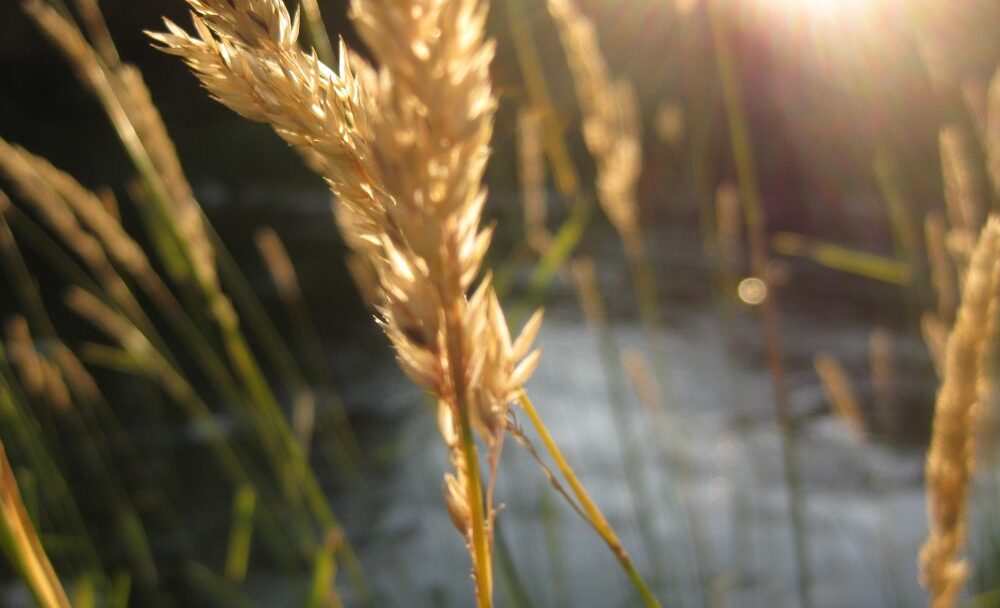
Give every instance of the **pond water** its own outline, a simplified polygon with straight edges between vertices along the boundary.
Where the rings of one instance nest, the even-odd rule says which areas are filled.
[[[647,236],[662,305],[662,328],[650,334],[638,320],[629,276],[617,241],[607,226],[595,225],[581,247],[598,262],[600,283],[612,323],[608,333],[595,332],[585,321],[567,276],[558,276],[548,294],[546,319],[538,341],[544,356],[527,389],[565,453],[666,606],[796,607],[804,584],[815,606],[916,606],[926,601],[918,583],[915,557],[926,530],[922,461],[936,378],[900,290],[827,271],[805,262],[787,261],[777,292],[790,404],[797,423],[793,436],[784,436],[775,420],[771,382],[763,363],[763,341],[756,311],[733,298],[713,296],[711,276],[692,222],[651,229]],[[356,303],[343,271],[322,191],[294,194],[299,206],[215,209],[212,217],[231,243],[247,243],[256,226],[274,224],[287,242],[324,341],[328,363],[350,415],[374,464],[361,484],[350,486],[332,474],[322,479],[375,588],[379,606],[438,607],[473,605],[469,558],[443,507],[441,482],[448,460],[422,396],[395,366],[388,345]],[[640,603],[605,544],[559,497],[526,451],[509,439],[498,479],[497,601],[499,606],[632,607]],[[851,375],[872,427],[868,437],[861,440],[830,412],[811,361],[818,351],[835,352]],[[199,488],[194,504],[206,545],[223,545],[228,529],[228,497],[207,474],[194,475]],[[875,411],[868,359],[869,332],[882,325],[891,335],[895,378],[889,411]],[[639,402],[617,361],[626,347],[664,361],[653,369],[660,399],[653,410]],[[304,582],[254,566],[245,590],[263,606],[293,606]],[[252,251],[236,249],[260,290],[269,289]],[[193,434],[171,439],[154,433],[166,453],[182,454]],[[16,588],[7,587],[0,604],[20,605]],[[211,204],[213,192],[204,189],[200,196]],[[343,584],[346,604],[357,604]],[[789,493],[789,470],[798,490]],[[262,201],[289,197],[263,194]]]
[[[936,380],[920,338],[906,331],[899,293],[801,263],[792,264],[787,282],[778,292],[791,409],[799,421],[792,439],[784,439],[775,420],[770,377],[763,365],[762,338],[754,309],[712,299],[709,274],[692,226],[647,234],[660,283],[665,321],[661,331],[651,336],[635,316],[631,285],[615,239],[609,233],[585,246],[599,262],[601,287],[614,321],[609,335],[600,336],[586,324],[565,276],[554,282],[539,343],[544,357],[527,389],[556,438],[666,606],[796,606],[805,576],[813,606],[918,606],[926,600],[918,583],[915,557],[926,530],[922,477],[923,443]],[[347,404],[355,411],[373,407],[391,421],[380,431],[398,440],[394,467],[365,489],[376,519],[362,517],[355,502],[343,501],[365,562],[390,606],[469,606],[472,602],[468,555],[443,510],[440,485],[447,463],[435,426],[415,391],[386,357],[342,342],[332,353]],[[498,558],[498,603],[504,605],[616,607],[640,604],[604,543],[553,492],[535,462],[512,440],[506,448],[498,484],[503,559]],[[868,375],[868,333],[877,324],[890,322],[896,378],[891,412],[872,412],[872,438],[860,440],[830,412],[811,361],[821,349],[838,354],[867,407],[874,398]],[[638,401],[615,362],[624,347],[650,354],[661,347],[666,364],[656,372],[661,408],[651,412]],[[804,568],[794,549],[793,513],[798,513],[808,566]],[[798,491],[790,497],[786,465],[797,471]]]

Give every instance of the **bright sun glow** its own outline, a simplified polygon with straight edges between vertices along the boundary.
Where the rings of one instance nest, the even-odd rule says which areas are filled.
[[[902,0],[749,0],[746,6],[751,7],[751,12],[776,38],[790,44],[790,49],[817,48],[832,56],[850,54],[861,43],[865,46],[880,45],[885,30],[894,21],[892,16],[898,12]]]
[[[783,12],[807,19],[825,18],[832,18],[836,19],[856,17],[863,13],[874,5],[878,4],[878,0],[755,0],[758,4],[771,9],[779,9]]]

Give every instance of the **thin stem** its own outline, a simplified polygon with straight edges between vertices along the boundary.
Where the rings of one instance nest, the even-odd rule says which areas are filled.
[[[660,604],[647,584],[636,569],[629,555],[612,527],[584,487],[572,469],[545,425],[527,394],[522,389],[518,396],[518,401],[542,439],[544,445],[575,494],[588,518],[590,524],[606,543],[627,574],[647,608],[660,608]]]
[[[491,557],[486,532],[486,521],[479,467],[478,451],[475,444],[471,423],[465,378],[462,343],[462,319],[460,301],[456,299],[446,310],[446,325],[448,333],[448,362],[450,367],[454,391],[455,405],[459,415],[461,448],[465,467],[465,477],[467,481],[466,495],[470,504],[472,556],[478,608],[492,608],[492,578]]]
[[[337,66],[337,59],[327,31],[325,27],[317,0],[301,0],[301,6],[311,41],[321,61],[329,66]]]
[[[757,178],[750,130],[745,113],[738,63],[719,0],[710,0],[708,12],[723,100],[728,121],[730,140],[748,232],[751,272],[761,279],[765,278],[769,255],[764,214]],[[794,440],[795,422],[789,407],[786,379],[783,364],[780,328],[774,295],[770,292],[759,308],[764,337],[767,365],[771,377],[775,408],[784,463],[785,480],[788,488],[794,550],[798,572],[799,601],[804,608],[811,606],[811,578],[805,520],[804,499],[796,459],[796,448]]]

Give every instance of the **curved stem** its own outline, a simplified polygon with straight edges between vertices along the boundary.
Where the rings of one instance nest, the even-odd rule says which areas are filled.
[[[660,608],[660,604],[647,584],[638,572],[635,566],[614,530],[575,474],[543,422],[527,394],[522,389],[518,396],[519,403],[529,418],[542,439],[543,443],[579,501],[591,525],[609,547],[629,577],[633,585],[648,608]]]

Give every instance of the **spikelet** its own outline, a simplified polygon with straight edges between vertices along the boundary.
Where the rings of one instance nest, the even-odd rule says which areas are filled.
[[[477,228],[486,195],[481,186],[496,103],[490,89],[488,67],[494,47],[483,35],[484,4],[464,0],[406,10],[381,2],[357,2],[352,5],[352,18],[377,59],[384,64],[377,76],[354,77],[350,52],[343,44],[337,72],[297,47],[297,19],[290,18],[281,1],[261,0],[234,7],[223,0],[192,1],[197,38],[167,21],[167,33],[152,35],[165,51],[182,56],[216,99],[248,118],[269,123],[325,177],[342,203],[337,219],[350,246],[371,264],[380,288],[378,310],[406,373],[436,396],[445,398],[451,392],[442,305],[458,301],[465,344],[511,342],[491,303],[495,298],[487,280],[466,302],[465,297],[479,271],[492,231]],[[464,353],[466,384],[483,387],[484,348]],[[512,396],[515,364],[507,362],[508,379],[488,388],[496,395]],[[366,91],[361,83],[378,84],[377,91]]]
[[[990,82],[987,95],[984,123],[985,140],[988,162],[988,168],[994,188],[1000,195],[1000,68],[998,68]]]
[[[1000,376],[1000,262],[993,267],[992,289],[985,328],[977,389],[978,397],[972,416],[975,421],[974,430],[975,458],[982,457],[986,463],[995,463],[997,431],[1000,427],[1000,386],[997,381]],[[1000,256],[1000,243],[996,249]]]
[[[48,558],[22,501],[11,465],[7,458],[2,441],[0,443],[0,545],[5,551],[40,606],[44,608],[70,608],[70,603]]]
[[[98,239],[84,228],[51,179],[55,170],[45,161],[7,143],[0,138],[0,173],[10,180],[24,199],[33,204],[43,219],[69,248],[83,260],[111,295],[120,301],[126,301],[128,289],[112,265],[107,252]]]
[[[116,217],[111,214],[99,196],[79,184],[73,177],[50,164],[47,160],[32,154],[17,146],[10,146],[0,138],[0,166],[11,179],[21,186],[22,193],[30,200],[38,198],[56,200],[49,195],[31,196],[31,192],[40,187],[40,182],[44,182],[64,203],[61,207],[67,208],[77,217],[80,224],[93,234],[114,261],[140,280],[149,278],[153,271],[150,263],[143,250],[124,229]],[[54,208],[43,207],[44,201],[39,206],[46,215],[63,214]],[[68,225],[72,221],[52,218],[53,224],[65,221]]]
[[[42,360],[34,344],[26,318],[15,316],[7,320],[6,327],[6,332],[8,340],[8,354],[18,373],[20,383],[29,397],[38,398],[44,394],[46,381]]]
[[[958,297],[958,283],[953,264],[947,252],[945,224],[939,214],[932,212],[925,217],[925,236],[927,253],[931,274],[931,281],[937,296],[937,318],[944,322],[949,324],[953,321]]]
[[[51,349],[50,357],[58,365],[61,374],[74,392],[91,403],[105,400],[94,378],[73,351],[61,342],[56,342]]]
[[[547,5],[556,23],[572,74],[583,119],[584,140],[597,165],[597,193],[602,207],[632,256],[641,255],[641,235],[635,189],[641,170],[642,155],[638,105],[632,85],[624,80],[615,80],[610,77],[593,24],[583,15],[572,0],[548,0]]]
[[[116,54],[110,57],[106,50],[102,53],[108,66],[103,65],[78,28],[53,7],[40,0],[27,0],[24,5],[27,12],[76,69],[82,82],[91,89],[107,104],[112,119],[121,136],[130,142],[133,153],[139,148],[154,168],[168,199],[166,211],[171,214],[179,232],[192,256],[192,266],[198,280],[202,285],[217,291],[218,280],[215,264],[215,253],[207,234],[201,209],[194,197],[182,169],[173,144],[138,70],[131,66],[119,63]],[[89,13],[88,20],[100,21],[91,28],[103,26],[97,6],[88,0],[83,12]]]
[[[952,228],[949,238],[949,245],[963,267],[967,263],[978,232],[983,224],[985,209],[983,194],[979,189],[970,156],[969,143],[963,131],[954,125],[946,125],[941,128],[939,141],[945,192],[945,201],[949,219]]]
[[[187,0],[193,12],[195,36],[167,20],[167,32],[150,34],[163,51],[181,56],[217,100],[250,120],[268,123],[326,180],[339,200],[336,216],[342,233],[356,257],[351,266],[393,346],[404,373],[452,410],[452,421],[468,420],[494,454],[501,445],[511,402],[538,362],[538,351],[529,352],[542,316],[533,316],[516,340],[512,338],[488,276],[475,286],[493,230],[479,228],[486,193],[482,185],[496,106],[488,70],[495,47],[485,36],[486,5],[479,0],[420,0],[405,4],[383,0],[354,0],[349,15],[380,67],[369,67],[341,43],[339,65],[334,69],[298,47],[298,21],[279,0]],[[478,471],[452,450],[457,459],[455,481],[466,487],[463,494],[448,493],[448,500],[466,500],[475,519]],[[488,566],[477,579],[481,599],[491,593]],[[467,539],[480,538],[484,530],[466,530]]]
[[[975,408],[981,389],[981,360],[988,323],[990,301],[998,297],[993,284],[1000,241],[1000,220],[991,216],[982,232],[972,255],[956,321],[947,341],[944,372],[936,403],[932,435],[925,471],[930,531],[920,553],[921,580],[930,593],[932,608],[946,608],[954,605],[968,575],[968,566],[960,556],[965,545],[967,500],[974,464],[974,446],[973,435]]]
[[[858,400],[848,375],[836,357],[829,353],[818,353],[814,359],[814,366],[832,410],[858,440],[864,439],[867,433],[867,426]]]
[[[255,243],[268,269],[269,273],[283,300],[292,301],[301,299],[302,295],[297,275],[286,248],[275,231],[269,227],[260,229],[255,233]]]
[[[685,135],[686,128],[685,115],[682,105],[675,101],[664,101],[656,108],[654,123],[654,130],[659,139],[665,143],[674,146],[680,145]]]
[[[518,115],[518,148],[519,174],[524,214],[524,231],[528,243],[537,253],[542,253],[547,249],[552,237],[546,226],[547,213],[545,183],[545,166],[541,118],[535,112],[523,108]]]

